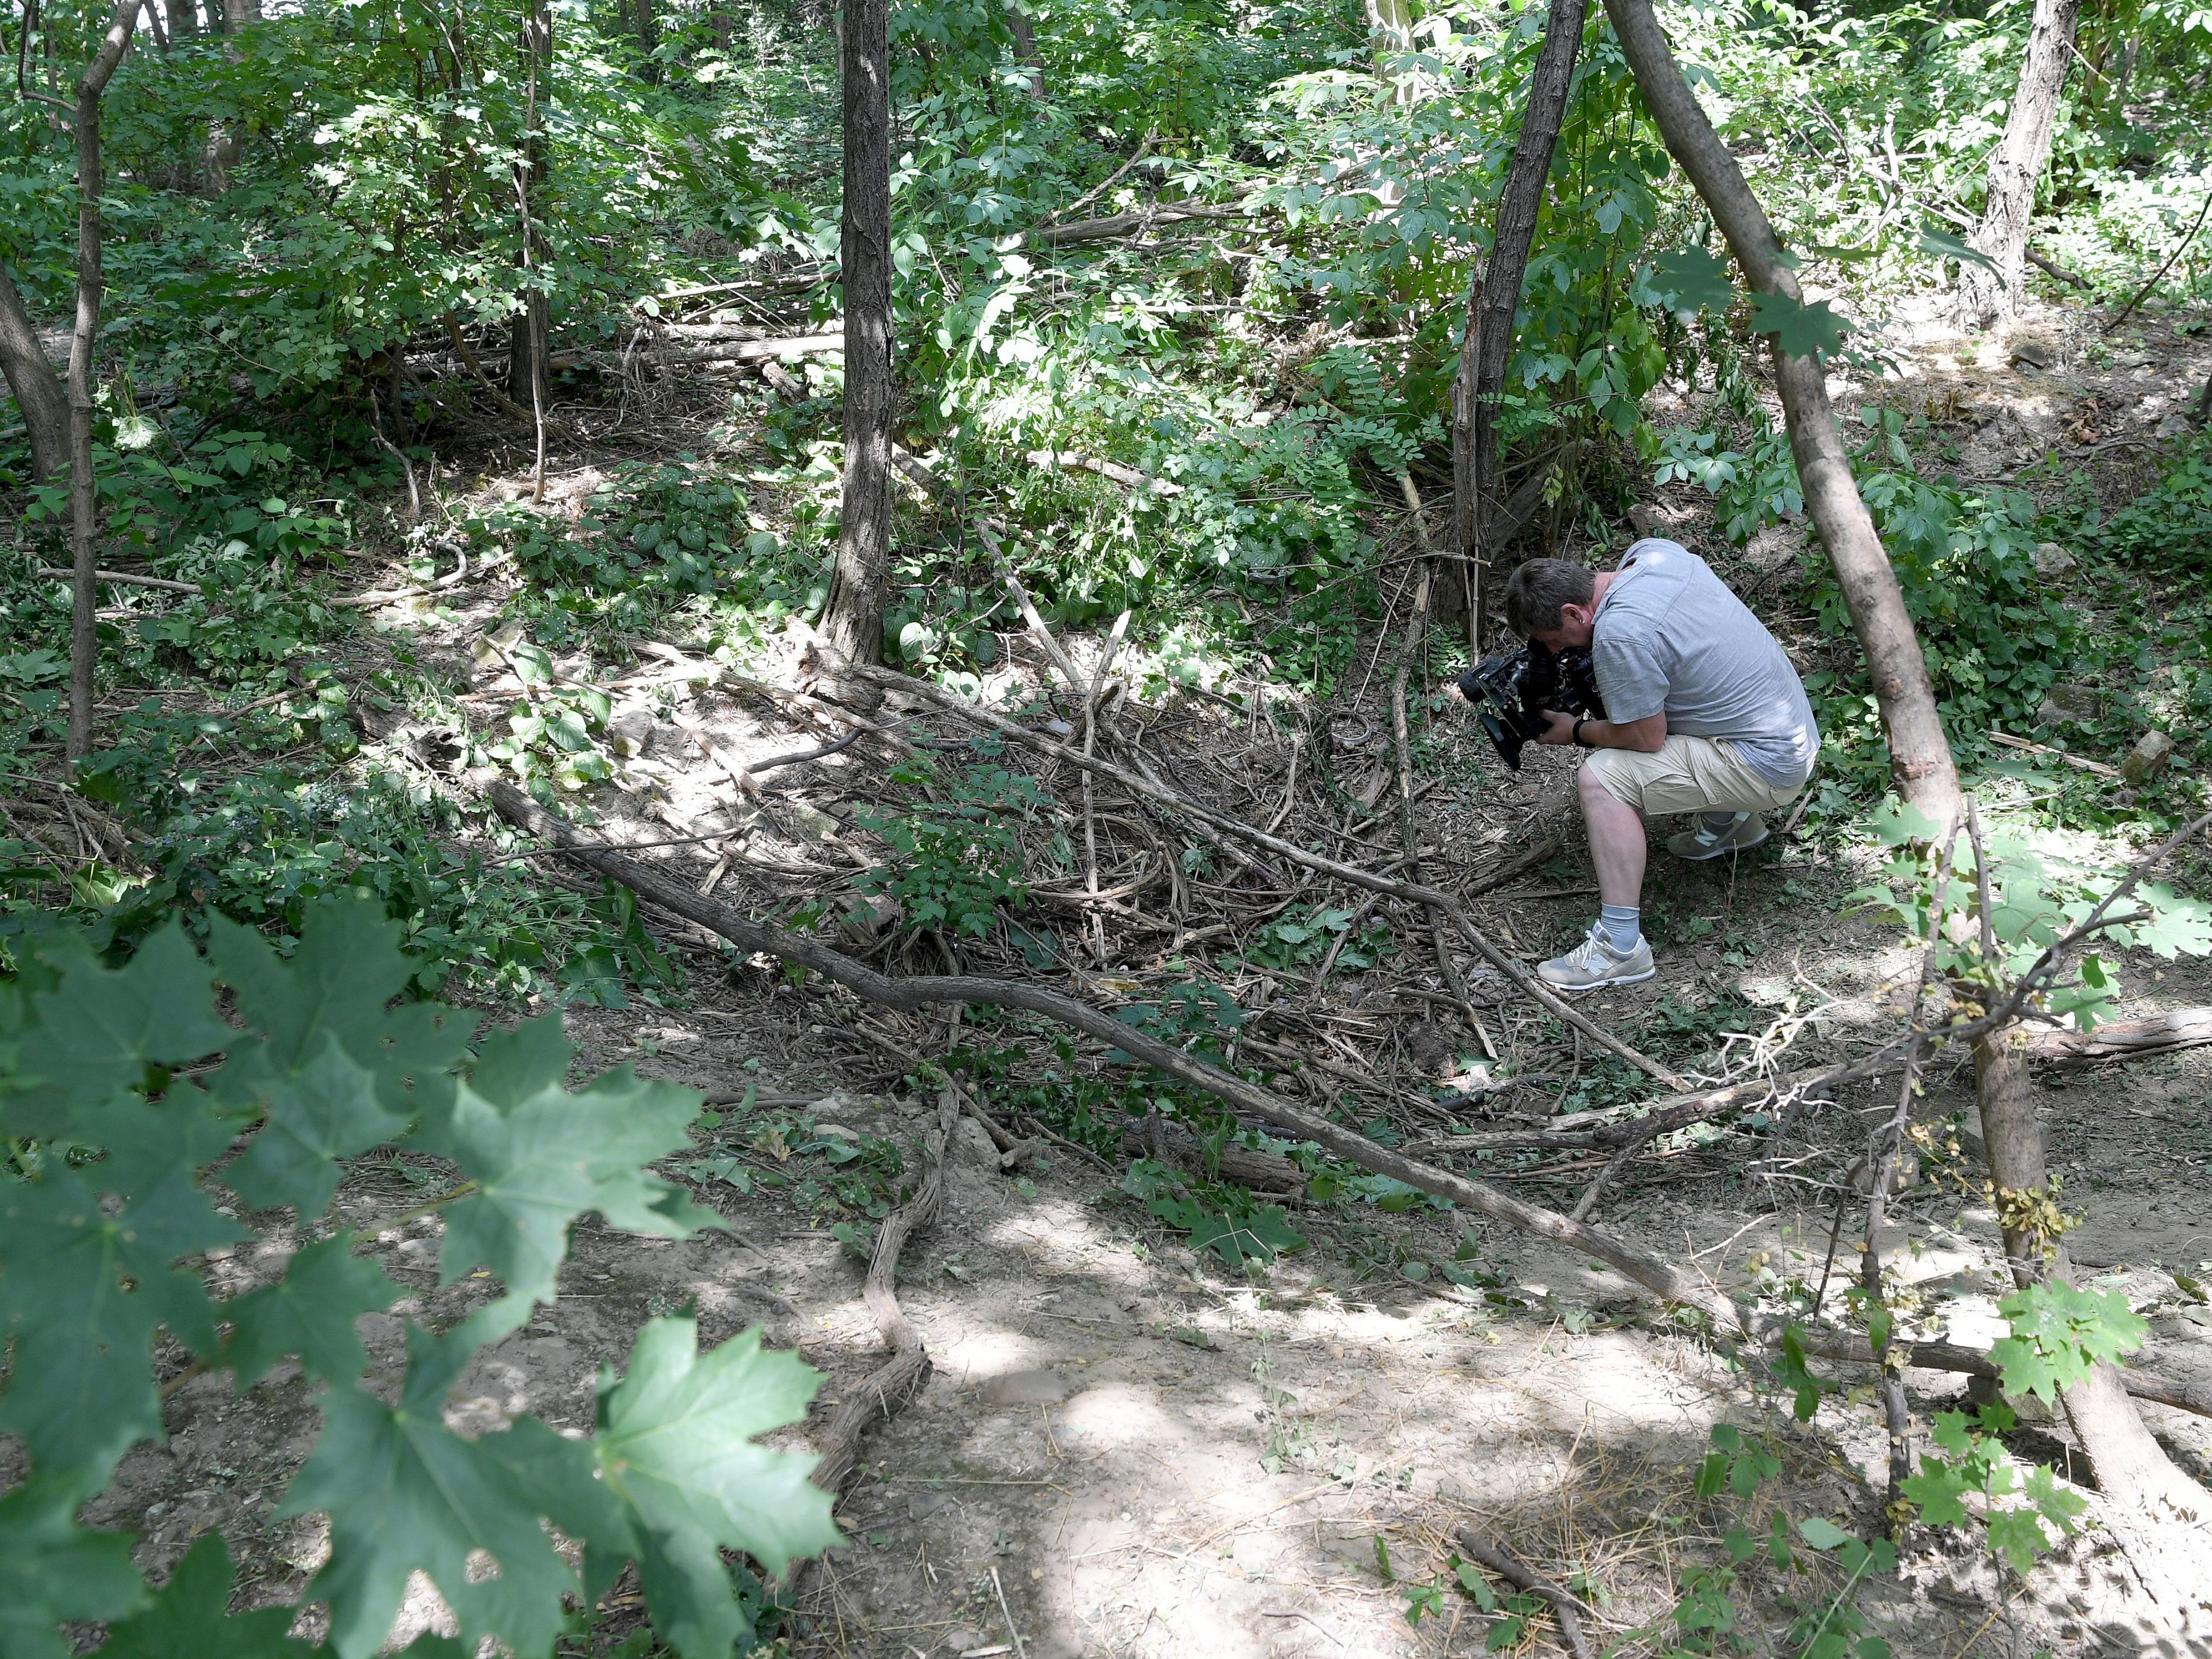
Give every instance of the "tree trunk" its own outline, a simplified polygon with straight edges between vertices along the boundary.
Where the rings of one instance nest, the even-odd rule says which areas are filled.
[[[101,196],[105,187],[99,116],[103,92],[130,43],[142,0],[118,0],[100,46],[79,82],[76,102],[78,208],[77,306],[68,373],[73,605],[67,755],[72,761],[89,755],[92,745],[97,637],[95,571],[97,567],[98,501],[94,468],[92,370],[103,294]]]
[[[842,55],[843,198],[840,261],[844,311],[844,459],[840,543],[823,628],[836,649],[854,662],[881,664],[890,534],[892,434],[894,410],[893,348],[890,293],[887,0],[847,0]]]
[[[262,21],[262,0],[222,0],[223,24],[223,31],[227,36],[236,37],[247,25]]]
[[[1983,329],[2013,314],[2022,288],[2027,244],[2038,183],[2048,159],[2059,101],[2073,49],[2081,0],[2036,0],[2026,58],[1999,146],[1990,164],[1983,217],[1968,242],[1993,263],[1995,270],[1962,260],[1957,316],[1961,326]]]
[[[1454,467],[1455,475],[1454,550],[1471,571],[1466,598],[1479,605],[1491,483],[1496,469],[1496,412],[1515,339],[1517,307],[1532,242],[1567,102],[1587,10],[1587,0],[1552,0],[1519,137],[1498,202],[1492,249],[1486,270],[1471,290],[1459,373],[1455,387]],[[1449,620],[1457,609],[1447,583],[1440,616]],[[1470,641],[1480,647],[1480,611],[1470,623]]]
[[[1413,19],[1408,0],[1364,0],[1364,9],[1378,76],[1387,81],[1395,79],[1391,59],[1411,52]],[[1400,102],[1407,100],[1404,88],[1396,94]]]
[[[70,452],[70,409],[60,380],[45,353],[31,316],[5,264],[0,263],[0,368],[24,416],[32,449],[33,477],[42,482],[59,476],[69,462]]]
[[[642,77],[649,83],[658,84],[662,77],[661,66],[653,55],[659,42],[659,27],[653,0],[635,0],[635,22],[641,49],[643,55]]]
[[[1013,39],[1018,60],[1029,69],[1029,92],[1033,99],[1042,102],[1048,94],[1042,60],[1037,51],[1031,20],[1022,6],[1022,0],[1010,0],[1007,9],[1007,21]]]
[[[1868,660],[1890,751],[1892,781],[1899,795],[1942,824],[1955,822],[1962,808],[1958,781],[1928,672],[1896,575],[1855,483],[1818,358],[1778,355],[1778,380],[1804,500],[1838,577],[1854,628]],[[1752,287],[1798,299],[1801,293],[1766,216],[1690,91],[1647,0],[1604,0],[1643,97],[1669,149],[1707,206]]]
[[[545,134],[537,106],[551,65],[551,19],[547,0],[530,0],[525,12],[519,46],[527,88],[521,158],[516,165],[514,184],[520,235],[517,259],[523,271],[520,305],[511,322],[507,394],[517,406],[532,413],[534,427],[542,427],[544,410],[550,399],[550,306],[540,267],[543,240],[535,229],[549,171]]]
[[[198,0],[164,0],[170,36],[174,42],[181,44],[196,40],[201,31]]]
[[[1893,781],[1899,795],[1947,830],[1959,822],[1963,800],[1922,654],[1899,585],[1851,476],[1817,358],[1777,354],[1778,379],[1807,507],[1831,558],[1870,671],[1890,749]],[[1647,107],[1754,288],[1800,297],[1769,221],[1684,81],[1647,0],[1604,0]],[[2064,1396],[2068,1414],[2092,1463],[2112,1468],[2127,1485],[2102,1481],[2115,1510],[2135,1505],[2136,1513],[2179,1495],[2203,1511],[2207,1496],[2170,1463],[2148,1435],[2117,1377],[2100,1374]],[[1999,1036],[1976,1047],[1983,1127],[1997,1186],[2031,1192],[2044,1183],[2041,1134],[2018,1054]],[[2171,1607],[2191,1580],[2187,1567],[2167,1565],[2157,1591]],[[2185,1545],[2142,1544],[2136,1556],[2160,1550],[2177,1559]]]

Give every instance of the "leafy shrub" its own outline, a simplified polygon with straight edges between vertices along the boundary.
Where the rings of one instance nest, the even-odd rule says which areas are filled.
[[[883,839],[890,858],[864,873],[859,884],[863,894],[887,894],[898,902],[907,927],[979,938],[988,933],[1001,902],[1018,909],[1027,896],[1019,825],[1046,800],[1035,779],[994,764],[971,764],[956,778],[947,778],[933,763],[925,760],[907,763],[893,772],[894,781],[930,791],[929,798],[906,808],[870,806],[855,812],[854,822]]]
[[[686,1659],[720,1659],[751,1632],[751,1613],[719,1552],[745,1550],[770,1574],[837,1540],[827,1494],[808,1484],[809,1459],[757,1447],[755,1436],[801,1418],[819,1379],[793,1356],[765,1352],[755,1329],[701,1355],[694,1320],[655,1317],[641,1330],[624,1376],[603,1372],[597,1434],[571,1440],[532,1416],[469,1440],[445,1425],[444,1399],[476,1353],[553,1301],[574,1223],[587,1212],[629,1233],[678,1240],[718,1220],[646,1166],[686,1145],[699,1096],[617,1070],[571,1094],[562,1085],[572,1054],[552,1015],[468,1048],[473,1018],[434,1003],[393,1003],[416,973],[373,905],[318,906],[289,962],[250,929],[217,920],[204,957],[173,925],[111,970],[66,928],[12,941],[13,978],[0,983],[0,1126],[22,1149],[0,1186],[0,1326],[14,1343],[0,1425],[23,1442],[30,1471],[0,1498],[10,1652],[61,1656],[63,1624],[144,1615],[162,1651],[264,1651],[290,1617],[226,1616],[230,1573],[220,1544],[202,1547],[156,1599],[131,1565],[128,1535],[85,1528],[74,1518],[137,1441],[163,1436],[157,1338],[250,1392],[286,1357],[321,1382],[322,1435],[288,1492],[283,1513],[328,1515],[331,1557],[303,1593],[331,1608],[330,1652],[364,1659],[384,1645],[411,1571],[425,1571],[454,1614],[468,1650],[491,1637],[519,1656],[550,1656],[571,1596],[592,1607],[631,1560],[657,1632]],[[349,1161],[380,1146],[406,1146],[452,1169],[452,1186],[422,1207],[444,1212],[440,1282],[487,1287],[442,1330],[411,1320],[397,1401],[367,1388],[371,1358],[354,1325],[404,1294],[345,1231],[315,1238]],[[248,1291],[215,1299],[202,1253],[255,1239],[223,1194],[273,1230],[283,1273]],[[586,1546],[580,1567],[556,1552],[548,1526]],[[228,988],[240,1026],[217,1017],[217,986]],[[118,1651],[148,1650],[122,1622]]]
[[[2156,488],[2125,505],[2100,526],[2091,526],[2094,544],[2117,558],[2152,568],[2201,574],[2212,568],[2212,434],[2199,434],[2184,448],[2175,465]]]

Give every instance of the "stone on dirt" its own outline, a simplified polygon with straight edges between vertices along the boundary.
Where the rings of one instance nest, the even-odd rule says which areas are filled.
[[[2141,737],[2123,763],[2123,777],[2129,785],[2138,787],[2165,769],[2176,746],[2172,738],[2164,732],[2154,729],[2146,732]]]

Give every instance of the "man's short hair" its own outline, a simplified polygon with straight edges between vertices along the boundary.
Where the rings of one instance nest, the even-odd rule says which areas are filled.
[[[1524,562],[1513,571],[1504,590],[1503,606],[1505,620],[1515,633],[1525,638],[1539,632],[1547,632],[1561,627],[1561,609],[1565,605],[1589,605],[1595,590],[1594,574],[1584,566],[1558,559],[1540,557]]]

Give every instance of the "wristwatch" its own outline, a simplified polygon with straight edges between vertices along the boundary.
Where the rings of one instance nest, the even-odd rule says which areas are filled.
[[[1575,745],[1588,748],[1594,748],[1595,744],[1584,742],[1582,733],[1582,728],[1587,722],[1587,717],[1579,717],[1574,721],[1571,730],[1571,738]]]

